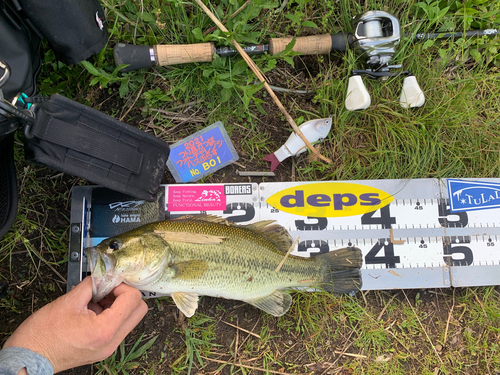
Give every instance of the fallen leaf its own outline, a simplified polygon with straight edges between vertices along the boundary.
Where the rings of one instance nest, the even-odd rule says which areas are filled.
[[[387,362],[391,360],[392,358],[392,354],[381,354],[383,355],[379,355],[375,360],[375,362]]]

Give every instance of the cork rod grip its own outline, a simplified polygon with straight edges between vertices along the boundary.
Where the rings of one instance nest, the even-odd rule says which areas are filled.
[[[331,36],[327,34],[325,35],[319,35],[303,37],[297,37],[296,42],[293,49],[294,52],[299,52],[307,55],[322,54],[329,54],[331,51],[332,43]],[[269,40],[269,50],[271,55],[273,55],[282,52],[286,47],[292,40],[292,37],[288,37],[284,38],[273,38]]]
[[[197,43],[199,44],[179,45],[159,45],[153,46],[156,65],[162,66],[179,64],[197,62],[209,62],[213,61],[213,57],[216,52],[215,46],[211,43]]]

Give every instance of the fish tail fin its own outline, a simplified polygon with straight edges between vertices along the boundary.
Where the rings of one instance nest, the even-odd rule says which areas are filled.
[[[320,283],[322,288],[327,291],[335,293],[351,293],[359,291],[362,286],[362,280],[360,268],[363,262],[361,250],[354,247],[349,247],[322,254],[317,256],[319,261],[323,263],[325,271],[323,281]]]

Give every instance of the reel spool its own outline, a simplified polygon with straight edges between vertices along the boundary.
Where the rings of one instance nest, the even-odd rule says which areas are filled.
[[[375,10],[366,12],[353,18],[352,23],[355,28],[354,37],[353,48],[367,57],[367,65],[373,69],[381,68],[389,64],[396,52],[396,47],[399,45],[401,36],[399,22],[397,18],[387,12]]]

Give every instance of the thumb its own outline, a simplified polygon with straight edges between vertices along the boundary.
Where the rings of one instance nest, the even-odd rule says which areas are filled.
[[[83,306],[87,307],[88,303],[92,300],[92,291],[93,289],[92,284],[92,280],[91,276],[87,276],[87,277],[80,282],[80,283],[75,286],[66,294],[66,298],[70,300],[69,303],[75,304],[79,306]]]

